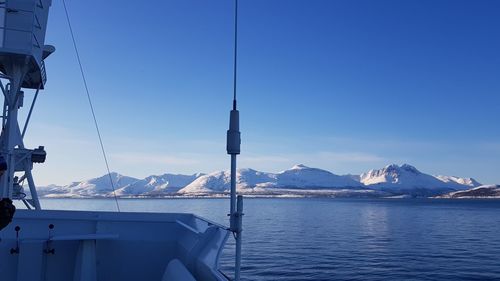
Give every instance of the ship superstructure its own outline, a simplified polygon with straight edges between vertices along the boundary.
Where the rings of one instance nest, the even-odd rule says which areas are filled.
[[[242,201],[241,197],[236,198],[235,182],[232,189],[230,213],[230,227],[226,227],[191,214],[169,213],[140,213],[43,210],[39,202],[32,171],[34,164],[45,162],[46,154],[44,147],[26,148],[23,141],[36,100],[47,79],[44,60],[56,50],[53,46],[44,43],[51,0],[7,0],[0,2],[0,85],[4,98],[0,144],[2,159],[0,166],[0,198],[5,206],[0,211],[0,216],[8,222],[11,200],[21,200],[28,209],[17,210],[12,220],[4,229],[0,229],[0,281],[38,281],[157,280],[229,280],[219,269],[219,258],[226,241],[232,232],[237,239],[236,248],[241,251],[241,231]],[[236,100],[231,113],[231,126],[228,132],[228,152],[231,156],[231,166],[234,173],[236,167],[236,156],[239,152],[240,138]],[[21,126],[18,121],[19,110],[25,106],[26,95],[32,95],[32,102],[27,114],[26,123]],[[241,254],[237,253],[235,280],[239,280],[239,261]],[[24,190],[23,185],[26,180],[29,190]]]

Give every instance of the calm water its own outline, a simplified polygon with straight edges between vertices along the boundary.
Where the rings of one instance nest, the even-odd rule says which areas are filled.
[[[243,272],[244,280],[500,280],[500,201],[474,200],[416,200],[400,199],[374,200],[310,199],[245,199]],[[131,199],[119,201],[123,211],[192,212],[226,225],[228,201],[223,199]],[[113,200],[85,200],[51,199],[42,201],[43,207],[50,209],[114,210]],[[224,272],[231,272],[233,247],[231,242],[222,259],[222,264]]]

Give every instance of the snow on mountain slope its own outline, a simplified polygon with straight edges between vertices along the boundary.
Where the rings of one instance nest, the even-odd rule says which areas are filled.
[[[248,192],[252,190],[262,192],[266,189],[277,188],[300,189],[335,188],[344,188],[361,187],[363,185],[347,176],[339,176],[325,170],[314,168],[310,168],[301,164],[294,166],[290,169],[275,174],[271,173],[260,172],[252,169],[239,169],[236,176],[237,186],[237,190]],[[190,193],[203,193],[226,192],[230,190],[230,175],[229,171],[220,171],[199,178],[178,192],[183,194]]]
[[[39,197],[56,197],[62,194],[66,194],[69,190],[62,186],[51,184],[52,185],[45,186],[41,186],[37,187],[37,192]],[[25,187],[25,192],[27,189],[29,193],[29,188]]]
[[[336,175],[328,171],[316,168],[311,168],[301,164],[293,166],[291,169],[276,174],[276,187],[299,188],[339,188],[360,187],[363,185],[348,176],[342,176]]]
[[[138,179],[132,177],[124,176],[114,172],[107,174],[100,177],[80,182],[74,182],[71,184],[63,187],[72,197],[79,196],[105,196],[114,190],[113,189],[110,180],[110,175],[113,182],[115,189],[119,189],[123,187],[138,181]]]
[[[116,194],[120,196],[131,195],[144,195],[148,193],[153,193],[157,194],[164,193],[174,193],[183,188],[192,182],[199,177],[203,175],[199,173],[191,175],[172,174],[168,174],[158,175],[153,175],[141,180],[138,180],[121,188],[116,191]]]
[[[230,190],[230,171],[220,171],[205,175],[200,177],[184,188],[178,191],[182,194],[191,193],[209,193],[226,192]],[[266,185],[271,184],[276,181],[274,174],[261,172],[251,169],[238,169],[236,174],[237,190],[243,190]]]
[[[372,191],[371,196],[394,194],[407,194],[413,196],[435,196],[448,192],[467,189],[481,185],[477,181],[471,178],[463,178],[448,176],[433,176],[421,172],[411,165],[405,164],[401,166],[393,164],[377,170],[372,170],[359,176],[353,175],[339,176],[325,170],[310,167],[300,164],[279,173],[270,173],[262,172],[251,169],[239,169],[236,176],[237,184],[237,190],[241,193],[278,196],[282,194],[330,194],[346,194],[353,196],[358,196],[360,191]],[[158,196],[178,194],[187,196],[212,194],[228,192],[230,188],[230,173],[226,170],[205,175],[199,174],[189,175],[165,174],[157,176],[153,175],[140,180],[115,173],[111,173],[116,190],[117,196]],[[39,194],[43,197],[76,197],[113,196],[108,174],[104,176],[86,181],[76,182],[62,187],[54,185],[39,188]]]
[[[474,180],[470,179],[470,180],[453,177],[447,177],[441,176],[441,178],[436,177],[421,172],[411,165],[405,164],[400,166],[393,164],[377,170],[372,170],[360,176],[360,181],[368,187],[378,189],[406,190],[415,189],[425,189],[436,190],[443,189],[458,190],[470,188],[474,184],[479,184]]]
[[[462,178],[454,176],[449,176],[437,175],[439,176],[435,176],[435,177],[444,182],[449,183],[455,183],[471,187],[476,187],[481,186],[481,183],[472,178]]]

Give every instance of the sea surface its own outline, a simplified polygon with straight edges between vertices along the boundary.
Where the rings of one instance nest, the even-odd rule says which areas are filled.
[[[244,280],[462,280],[500,280],[500,200],[398,199],[332,199],[304,198],[296,199],[249,199],[244,200],[244,218],[242,276]],[[214,221],[227,225],[228,199],[121,199],[119,203],[122,211],[173,212],[192,212]],[[41,204],[47,209],[115,210],[115,200],[101,199],[44,199]],[[232,276],[234,244],[231,240],[221,259],[222,270]]]

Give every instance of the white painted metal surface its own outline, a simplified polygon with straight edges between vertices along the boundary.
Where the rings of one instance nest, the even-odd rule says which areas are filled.
[[[175,259],[171,260],[168,265],[164,275],[162,279],[162,281],[196,281],[192,275],[183,264],[179,260]]]
[[[154,280],[162,280],[170,261],[177,259],[196,280],[228,280],[218,269],[218,261],[223,247],[230,232],[223,227],[190,214],[128,213],[68,211],[41,211],[18,210],[12,224],[0,232],[0,276],[2,281],[30,281],[39,280],[62,281],[84,281],[97,280],[101,281]],[[20,227],[19,240],[16,241],[16,226]],[[19,244],[19,252],[11,251]],[[50,223],[55,227],[49,231]]]
[[[0,3],[0,70],[10,76],[10,65],[27,63],[27,70],[22,80],[23,87],[36,89],[42,83],[42,89],[46,78],[43,63],[43,59],[49,54],[54,51],[53,47],[44,44],[49,10],[52,0],[7,0]]]
[[[52,0],[7,0],[0,2],[0,73],[0,86],[4,99],[2,119],[2,132],[0,136],[0,151],[7,164],[7,171],[0,177],[0,198],[22,199],[26,205],[30,204],[38,210],[40,206],[32,174],[33,163],[43,162],[45,158],[45,152],[41,146],[39,150],[25,148],[23,140],[26,125],[21,133],[18,118],[19,109],[23,106],[24,94],[23,88],[37,90],[42,89],[46,80],[45,71],[43,60],[54,51],[54,47],[44,44],[49,10]],[[25,194],[21,188],[23,180],[27,180],[32,200],[25,200]]]

